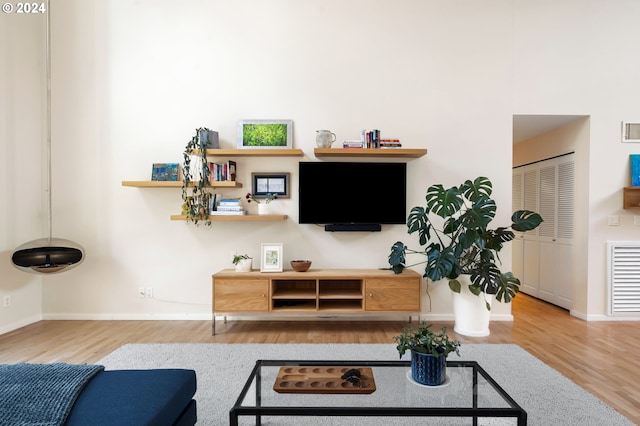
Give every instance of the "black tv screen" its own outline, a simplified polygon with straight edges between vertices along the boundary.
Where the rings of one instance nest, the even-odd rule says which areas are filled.
[[[406,163],[340,162],[299,162],[299,223],[304,224],[406,224]]]

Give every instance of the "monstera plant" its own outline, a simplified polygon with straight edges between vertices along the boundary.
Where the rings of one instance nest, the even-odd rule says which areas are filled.
[[[489,228],[496,214],[496,202],[491,198],[492,190],[492,183],[487,177],[479,177],[472,181],[468,179],[460,185],[446,189],[440,184],[429,186],[426,195],[426,206],[417,206],[412,208],[408,217],[407,224],[409,234],[418,233],[420,250],[409,249],[404,243],[399,241],[393,244],[388,258],[392,270],[396,273],[401,273],[406,266],[406,254],[416,253],[426,256],[424,277],[434,281],[448,279],[451,290],[456,293],[461,292],[461,283],[457,278],[463,275],[469,275],[470,281],[469,290],[476,295],[485,294],[494,295],[498,301],[509,303],[519,290],[520,282],[511,272],[502,272],[499,267],[499,253],[506,243],[516,238],[513,230],[522,232],[535,229],[543,220],[539,214],[528,210],[520,210],[513,213],[510,227]],[[485,308],[490,309],[488,301]]]

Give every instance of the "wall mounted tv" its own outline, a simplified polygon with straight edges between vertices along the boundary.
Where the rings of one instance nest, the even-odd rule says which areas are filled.
[[[299,162],[299,224],[325,224],[325,231],[381,231],[381,224],[406,224],[406,163],[340,162],[319,162]]]

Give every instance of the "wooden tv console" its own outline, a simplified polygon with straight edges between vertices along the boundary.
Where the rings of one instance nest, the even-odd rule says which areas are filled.
[[[400,275],[388,270],[368,269],[311,269],[305,272],[286,270],[282,272],[236,272],[232,269],[225,269],[212,275],[212,303],[213,309],[212,332],[215,336],[215,327],[216,315],[234,314],[303,315],[317,315],[403,313],[420,315],[421,307],[420,287],[422,278],[416,271],[405,269]]]

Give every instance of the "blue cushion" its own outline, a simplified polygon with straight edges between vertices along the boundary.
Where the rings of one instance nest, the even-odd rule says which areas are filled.
[[[196,380],[195,371],[182,369],[156,369],[154,370],[122,370],[104,371],[96,375],[86,386],[74,405],[66,423],[70,426],[84,426],[90,424],[94,426],[109,425],[153,426],[172,425],[177,422],[183,412],[189,405],[196,390]]]

